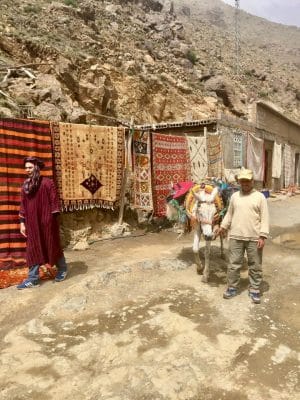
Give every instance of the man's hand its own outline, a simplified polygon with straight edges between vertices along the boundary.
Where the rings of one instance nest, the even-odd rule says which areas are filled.
[[[221,236],[222,237],[226,237],[227,233],[227,229],[226,229],[222,227],[221,227],[217,230],[216,234]]]
[[[257,248],[260,249],[262,249],[264,247],[265,243],[265,239],[264,237],[260,237],[258,240],[257,244]]]
[[[22,222],[20,224],[20,233],[25,237],[27,237],[26,233],[26,229],[25,224],[26,223]]]

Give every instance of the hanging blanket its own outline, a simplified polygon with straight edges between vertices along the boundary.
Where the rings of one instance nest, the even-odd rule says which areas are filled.
[[[247,148],[247,168],[252,169],[253,173],[254,180],[263,181],[264,175],[264,167],[265,163],[264,152],[264,140],[260,139],[249,133],[248,135]]]
[[[187,141],[186,137],[164,135],[157,133],[152,133],[153,164],[152,174],[154,209],[156,216],[166,216],[166,198],[170,191],[172,184],[183,181],[189,181],[191,173],[190,168],[190,162]]]
[[[152,195],[151,176],[151,153],[150,136],[150,132],[146,131],[135,131],[133,134],[133,159],[134,181],[134,199],[133,201],[135,209],[136,208],[152,211],[153,207]]]
[[[222,178],[224,174],[223,173],[223,162],[221,142],[221,135],[217,134],[208,134],[207,137],[207,147],[208,169],[208,173],[209,177],[211,177]]]
[[[206,146],[206,137],[193,137],[187,136],[188,143],[189,153],[191,165],[191,177],[194,182],[198,183],[202,181],[207,177],[208,173],[207,153]]]
[[[65,123],[51,123],[53,138],[56,178],[63,209],[69,211],[100,207],[113,209],[119,199],[121,189],[123,165],[124,165],[124,148],[125,132],[124,128],[95,126]]]
[[[289,185],[290,185],[294,184],[294,179],[295,161],[294,152],[291,146],[287,144],[285,144],[284,149],[284,184],[286,189]]]
[[[280,178],[281,176],[282,156],[282,148],[281,144],[276,144],[278,143],[274,142],[273,150],[272,165],[272,178]]]
[[[43,176],[52,177],[52,149],[49,122],[43,121],[22,120],[8,119],[0,119],[0,231],[0,288],[20,283],[23,279],[27,277],[28,269],[25,264],[26,241],[20,233],[19,217],[20,199],[20,193],[21,187],[26,176],[23,161],[25,156],[35,156],[44,161],[45,167],[42,172]]]
[[[240,173],[241,169],[239,168],[235,168],[237,169],[224,169],[224,177],[226,182],[231,183],[236,183],[236,176]]]

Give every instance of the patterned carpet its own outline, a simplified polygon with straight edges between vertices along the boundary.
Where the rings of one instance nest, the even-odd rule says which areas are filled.
[[[133,204],[135,208],[137,208],[151,211],[153,208],[152,192],[151,173],[151,145],[150,138],[151,140],[150,132],[146,131],[135,131],[133,134],[133,152],[134,190],[134,197]]]
[[[165,216],[166,212],[166,197],[170,192],[171,188],[174,183],[188,181],[190,180],[191,173],[191,169],[188,146],[186,137],[165,135],[157,133],[152,133],[153,168],[152,175],[154,210],[156,216]]]
[[[124,147],[125,133],[124,128],[114,127],[106,127],[64,123],[52,123],[51,126],[53,137],[55,168],[57,184],[64,211],[70,211],[86,209],[94,207],[100,207],[113,209],[119,199],[120,195],[122,180],[122,174],[124,163]]]

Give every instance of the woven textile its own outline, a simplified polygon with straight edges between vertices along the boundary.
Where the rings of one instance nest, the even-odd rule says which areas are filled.
[[[166,197],[170,192],[172,184],[184,181],[189,181],[191,173],[190,168],[190,163],[187,139],[184,137],[163,135],[158,133],[152,133],[152,149],[153,153],[152,162],[153,164],[152,175],[154,210],[156,216],[165,216],[166,212]]]
[[[273,150],[272,165],[272,178],[279,178],[281,177],[282,159],[282,148],[281,144],[276,144],[278,143],[274,142]]]
[[[284,148],[284,185],[286,188],[290,185],[294,184],[295,161],[294,152],[291,146],[285,143]]]
[[[124,150],[125,132],[124,128],[114,127],[91,126],[87,125],[63,123],[51,123],[53,138],[56,179],[59,192],[64,211],[69,211],[92,208],[93,206],[113,209],[120,195],[122,179],[122,174],[124,162]]]
[[[226,182],[232,183],[236,183],[236,176],[240,173],[241,169],[239,168],[235,169],[224,169],[224,177]]]
[[[206,178],[208,174],[207,150],[206,147],[206,137],[195,137],[187,136],[188,143],[189,153],[191,165],[191,177],[193,181],[197,183],[200,182]]]
[[[252,170],[254,179],[258,181],[263,181],[264,175],[264,167],[265,163],[264,152],[264,140],[260,139],[249,133],[248,135],[247,148],[247,168]]]
[[[0,288],[19,283],[27,276],[28,269],[25,264],[26,241],[20,233],[19,219],[20,197],[21,187],[26,177],[23,162],[25,156],[35,156],[44,161],[45,167],[42,171],[42,175],[52,178],[52,149],[49,122],[41,121],[20,120],[10,119],[0,119],[0,222]]]
[[[133,160],[134,182],[134,199],[133,201],[135,209],[136,208],[152,211],[153,207],[152,193],[151,174],[151,153],[150,132],[146,131],[135,131],[133,134]]]
[[[221,141],[221,135],[217,134],[211,135],[213,134],[209,134],[208,136],[207,134],[207,147],[208,169],[208,176],[211,177],[222,178],[224,174],[223,171],[223,161]]]

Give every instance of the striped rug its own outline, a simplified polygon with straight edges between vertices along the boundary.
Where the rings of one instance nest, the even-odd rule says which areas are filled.
[[[223,158],[221,140],[221,136],[218,134],[208,134],[207,137],[207,147],[208,169],[208,173],[209,177],[215,177],[220,179],[224,176],[223,165]]]
[[[0,119],[0,222],[0,288],[6,287],[21,282],[27,275],[28,269],[25,264],[25,257],[26,243],[19,231],[19,220],[20,192],[21,186],[26,176],[24,170],[23,159],[27,156],[37,156],[45,162],[45,167],[42,172],[43,176],[52,177],[52,151],[50,129],[49,122],[32,120]]]

